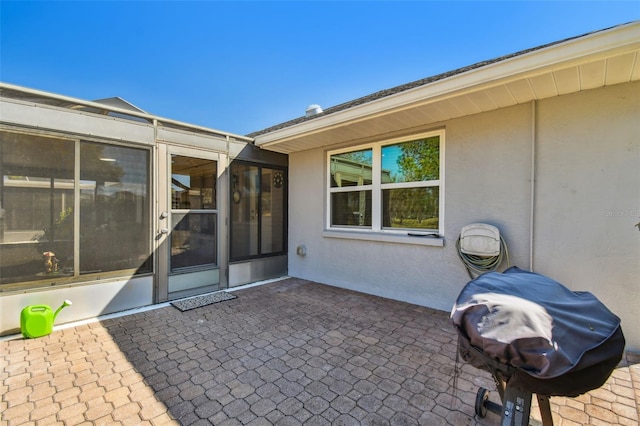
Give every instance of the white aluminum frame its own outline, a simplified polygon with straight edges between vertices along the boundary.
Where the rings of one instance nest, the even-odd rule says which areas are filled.
[[[373,237],[367,239],[376,239],[374,235],[408,235],[414,231],[406,229],[391,229],[382,227],[381,206],[382,201],[381,196],[383,189],[428,187],[439,186],[439,221],[438,236],[444,236],[445,179],[445,129],[437,130],[377,141],[372,143],[326,151],[325,202],[325,231],[340,233],[349,233],[368,234]],[[383,146],[427,138],[438,136],[440,141],[439,154],[439,179],[419,182],[381,183],[381,151]],[[331,226],[331,193],[364,191],[372,191],[372,223],[371,228],[366,228],[337,226]],[[331,188],[331,155],[361,150],[372,149],[372,185],[340,187]],[[422,230],[415,230],[415,234],[423,232]]]

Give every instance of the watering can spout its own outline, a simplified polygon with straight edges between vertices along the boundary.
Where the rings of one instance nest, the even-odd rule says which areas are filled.
[[[64,300],[63,304],[56,310],[53,316],[53,322],[55,322],[55,319],[62,309],[68,306],[72,305],[72,303],[71,301],[67,299],[68,300]]]

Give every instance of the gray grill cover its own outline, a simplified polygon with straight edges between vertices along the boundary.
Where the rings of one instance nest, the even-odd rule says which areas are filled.
[[[525,271],[513,267],[502,273],[493,272],[484,274],[469,282],[460,293],[451,313],[451,318],[459,334],[459,351],[464,360],[474,366],[492,372],[496,369],[496,364],[515,368],[510,380],[511,385],[533,393],[548,395],[576,396],[602,386],[620,360],[624,351],[625,341],[620,325],[620,319],[605,307],[595,296],[587,292],[573,292],[557,282],[542,275]]]

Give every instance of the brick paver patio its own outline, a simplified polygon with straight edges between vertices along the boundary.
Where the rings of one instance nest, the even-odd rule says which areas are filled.
[[[281,425],[498,425],[499,417],[490,413],[483,419],[474,418],[475,395],[479,386],[495,389],[490,374],[462,363],[455,381],[457,338],[446,313],[297,279],[288,279],[234,292],[239,298],[184,312],[170,306],[55,331],[51,335],[31,340],[19,339],[0,341],[2,425],[88,424]],[[614,371],[606,386],[576,398],[551,398],[555,425],[638,425],[640,390],[640,364],[627,362]],[[540,413],[533,407],[532,424],[538,423]]]

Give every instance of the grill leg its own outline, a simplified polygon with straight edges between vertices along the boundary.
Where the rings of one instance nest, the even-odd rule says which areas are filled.
[[[550,403],[550,398],[545,395],[537,395],[537,398],[541,415],[541,418],[543,426],[553,426],[553,420],[551,412]]]
[[[529,421],[532,395],[531,392],[522,391],[511,386],[507,383],[502,409],[501,426],[529,426]]]
[[[500,397],[500,401],[504,401],[505,393],[506,388],[509,377],[505,377],[500,371],[496,371],[492,374],[494,381],[495,385]]]

